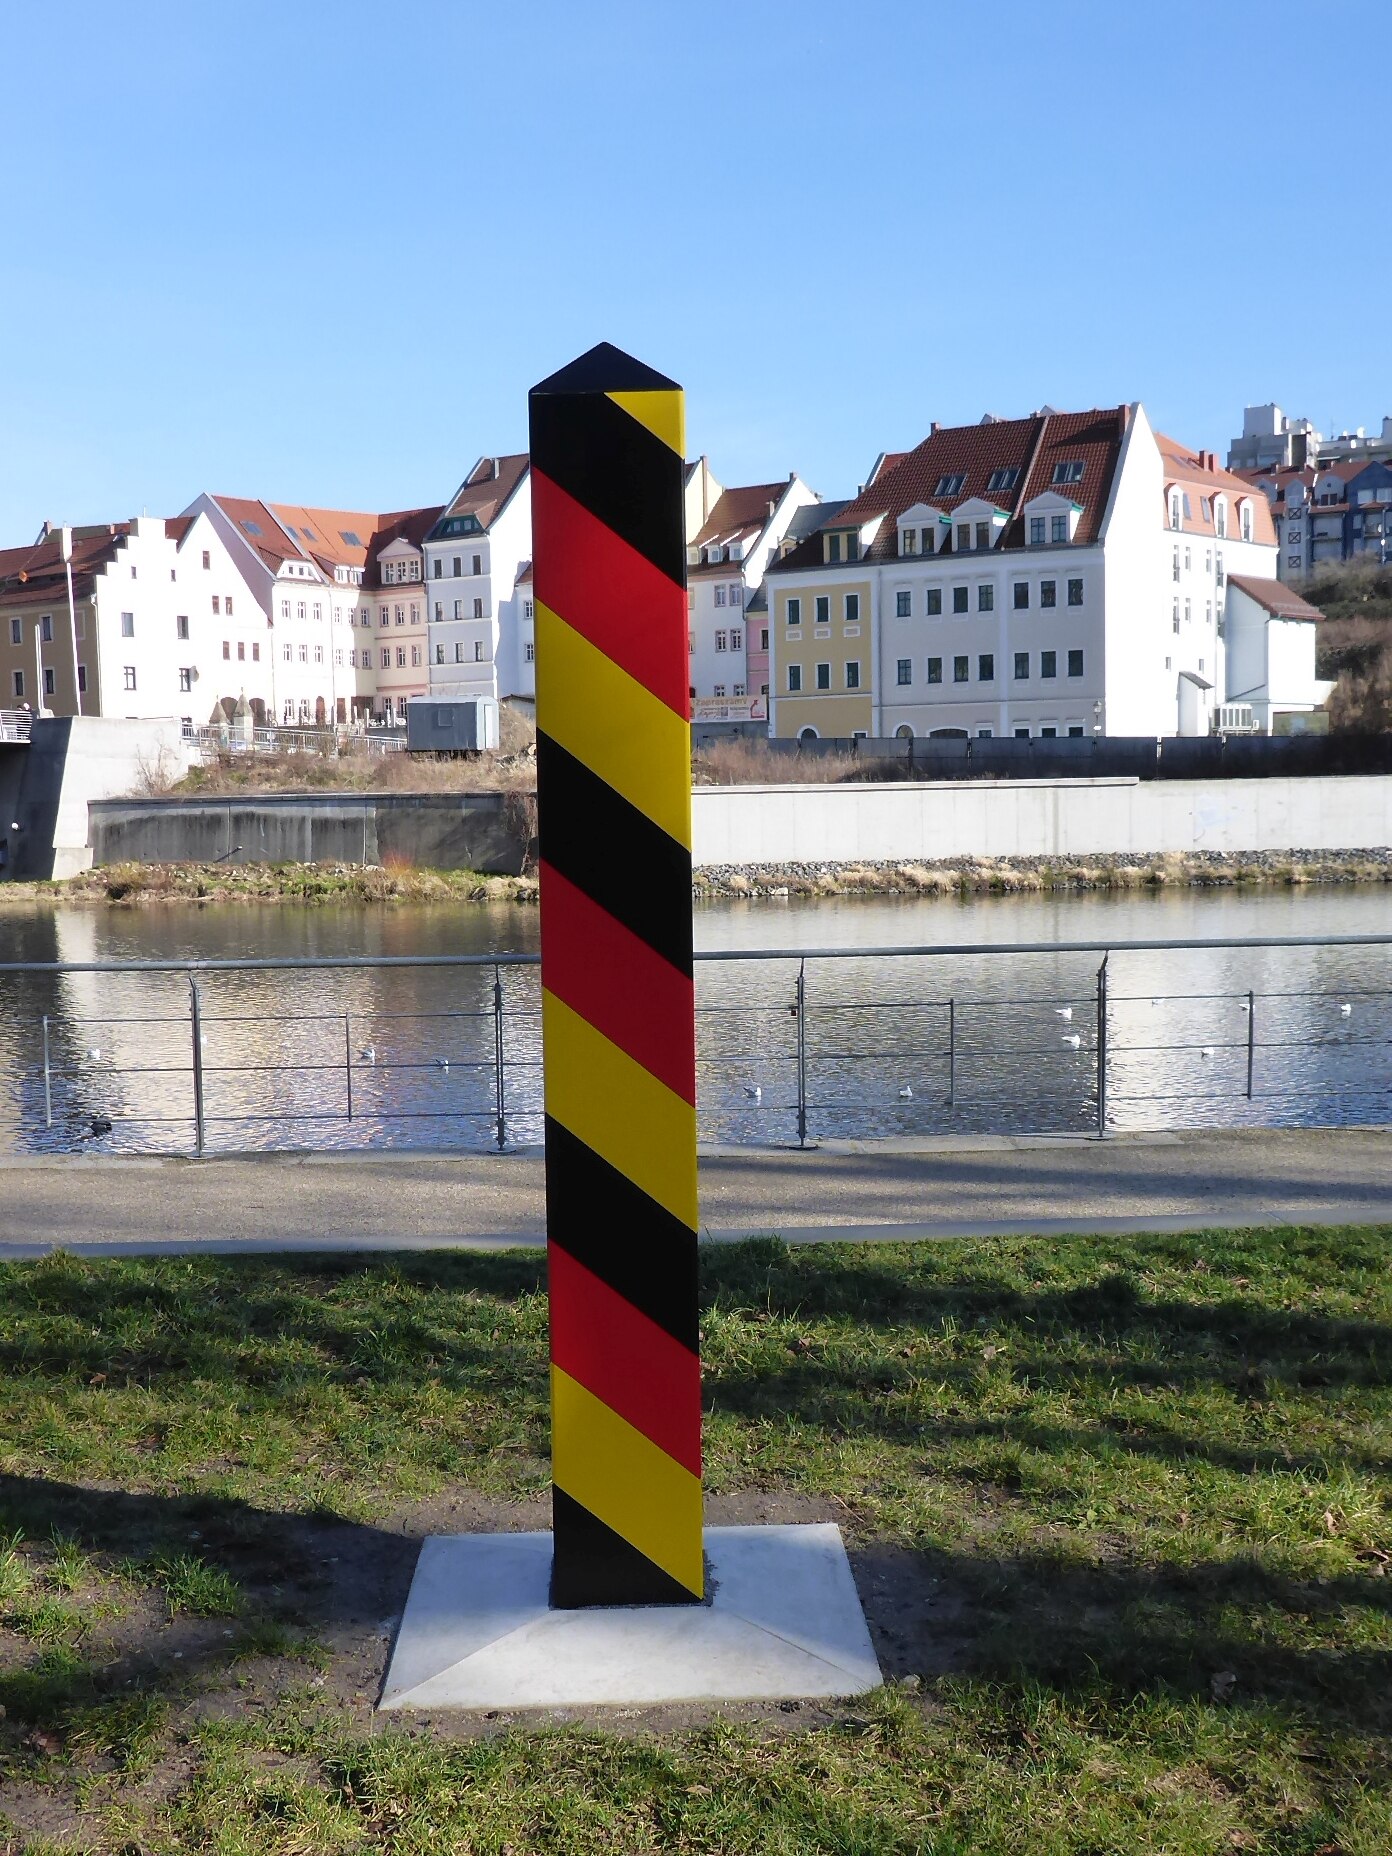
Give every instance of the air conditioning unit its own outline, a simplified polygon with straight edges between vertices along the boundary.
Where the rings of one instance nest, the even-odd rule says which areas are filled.
[[[1235,703],[1218,705],[1214,722],[1214,732],[1221,734],[1251,735],[1257,732],[1253,710],[1250,704]]]

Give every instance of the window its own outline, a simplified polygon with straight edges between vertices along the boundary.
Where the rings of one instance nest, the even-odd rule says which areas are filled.
[[[1070,607],[1079,607],[1083,605],[1083,580],[1079,578],[1070,578],[1067,583],[1067,602]]]
[[[848,691],[860,688],[860,666],[859,661],[848,661],[845,665],[845,686]]]
[[[726,588],[724,584],[717,584],[714,588],[714,606],[723,608],[726,604]]]
[[[483,598],[479,597],[474,599],[473,604],[473,616],[476,620],[485,618],[484,607],[484,603]]]
[[[227,616],[231,616],[233,612],[233,601],[232,596],[228,595],[225,600],[225,611]],[[316,616],[318,616],[317,608],[316,610]]]
[[[389,647],[382,647],[380,650],[380,669],[385,670],[390,669],[391,659],[391,655]]]
[[[789,693],[797,693],[801,691],[802,685],[802,675],[801,666],[796,664],[790,664],[787,670],[787,685]]]
[[[40,617],[40,639],[45,643],[52,643],[53,635],[52,616],[47,614]]]
[[[733,651],[739,651],[743,649],[743,633],[741,629],[732,629],[730,633],[730,649]]]
[[[135,634],[134,614],[130,612],[121,612],[121,637],[126,638],[133,638]],[[214,607],[216,611],[216,601]]]
[[[1240,507],[1240,520],[1241,538],[1246,542],[1251,542],[1253,538],[1253,527],[1251,506],[1245,503]]]
[[[897,685],[902,686],[909,686],[912,682],[912,659],[898,659],[897,664]]]
[[[994,653],[983,653],[978,655],[978,681],[993,681],[995,676],[994,663]]]
[[[474,576],[482,575],[482,558],[480,554],[475,554],[471,556],[472,563],[471,571]]]
[[[55,693],[55,670],[51,667],[45,666],[43,670],[43,685],[45,695],[52,697]]]
[[[971,525],[967,523],[958,523],[956,530],[956,546],[959,551],[971,551]]]
[[[123,669],[123,687],[125,691],[132,692],[136,690],[136,667],[126,665]]]
[[[24,698],[25,692],[24,674],[22,670],[17,670],[12,673],[14,699],[20,700]]]
[[[211,603],[212,613],[217,616],[220,612],[220,596],[216,595],[211,595]],[[301,616],[303,616],[303,607],[301,607]]]
[[[85,694],[87,689],[87,681],[86,666],[80,663],[77,667],[77,683],[78,691]]]
[[[308,646],[304,643],[300,643],[297,647],[297,651],[298,661],[302,664],[308,663]]]
[[[1041,516],[1031,516],[1029,520],[1029,544],[1033,546],[1043,545],[1045,541],[1045,518]]]
[[[743,589],[741,583],[733,583],[729,589],[729,605],[738,608],[742,607],[742,597]]]
[[[1030,728],[1026,725],[1020,725],[1013,728],[1013,737],[1019,739],[1026,739],[1030,738]]]
[[[179,668],[179,689],[181,693],[190,693],[192,689],[192,668]]]
[[[1007,492],[1014,489],[1020,473],[1018,468],[1007,468],[1003,467],[993,470],[988,479],[986,486],[987,492]]]
[[[1216,504],[1214,513],[1216,533],[1221,538],[1225,538],[1227,531],[1227,520],[1226,503],[1221,497]]]
[[[439,579],[443,577],[443,560],[439,557],[435,557],[433,561],[433,578]]]
[[[285,643],[282,648],[282,653],[283,661],[287,662],[291,662],[293,657],[293,651],[292,647],[289,643]]]
[[[324,647],[317,643],[314,647],[314,661],[316,665],[322,665],[324,661]]]
[[[1170,504],[1170,525],[1172,529],[1179,530],[1181,526],[1180,499],[1178,493],[1171,493]]]
[[[211,563],[209,550],[202,550],[202,568],[206,571],[210,570]]]
[[[1030,674],[1030,660],[1028,652],[1015,652],[1013,662],[1013,675],[1016,680],[1027,680]]]
[[[1054,608],[1056,604],[1056,582],[1051,579],[1041,580],[1040,587],[1040,602],[1041,608]]]
[[[22,623],[20,619],[12,618],[10,622],[11,641],[13,645],[22,645]]]
[[[457,578],[462,576],[462,557],[455,556],[452,561],[452,575]]]
[[[413,667],[420,667],[421,663],[421,649],[419,645],[413,643],[410,648],[411,656],[411,663]]]
[[[1082,461],[1073,460],[1056,463],[1051,481],[1056,485],[1070,485],[1080,482],[1084,473],[1084,465]]]
[[[728,633],[723,630],[717,630],[714,635],[714,648],[717,653],[724,653],[728,648]]]
[[[455,599],[453,603],[453,619],[460,620],[463,616],[463,603],[462,599]]]
[[[968,611],[969,601],[968,597],[969,589],[964,586],[953,587],[953,611],[957,614],[962,614]]]
[[[1067,732],[1069,738],[1083,738],[1084,734],[1084,727],[1080,724],[1069,724]]]
[[[942,611],[942,592],[940,588],[933,588],[929,587],[926,594],[926,612],[928,616],[940,616]]]
[[[1187,546],[1184,551],[1184,567],[1186,572],[1191,570],[1191,550]]]
[[[939,656],[931,656],[927,659],[926,670],[926,679],[929,684],[941,684],[943,677],[943,659]]]
[[[1212,602],[1206,602],[1205,609],[1205,625],[1211,625],[1213,614]]]
[[[1029,591],[1029,583],[1021,581],[1013,583],[1012,594],[1012,602],[1014,610],[1027,610],[1030,604]]]
[[[713,686],[713,693],[716,698],[724,698],[726,694],[726,686],[722,683],[718,683]]]
[[[826,663],[818,663],[815,667],[815,685],[818,690],[828,690],[830,686],[830,665]]]
[[[1082,649],[1070,649],[1067,654],[1067,673],[1069,677],[1082,677],[1084,673],[1084,653]]]
[[[483,645],[483,640],[474,640],[474,662],[482,662],[484,658]],[[404,654],[400,654],[404,658]]]
[[[975,547],[979,550],[987,550],[990,546],[990,526],[988,522],[978,522],[975,526]]]
[[[1051,517],[1051,542],[1056,543],[1066,543],[1069,539],[1069,520],[1067,514],[1056,514]]]
[[[394,621],[397,626],[403,626],[405,622],[405,608],[401,605],[396,605],[393,610]]]
[[[230,642],[225,639],[222,643],[222,657],[224,661],[230,661],[231,653]]]
[[[905,528],[901,533],[901,554],[906,555],[914,555],[917,550],[917,530],[910,528]]]
[[[529,622],[533,620],[534,614],[534,605],[531,599],[524,600],[523,611],[524,619]]]
[[[911,614],[911,593],[907,590],[897,590],[895,596],[895,617],[900,618],[908,618]]]
[[[406,656],[406,651],[404,646],[398,646],[396,649],[396,667],[404,669],[407,661]]]
[[[994,586],[989,583],[980,583],[977,589],[978,598],[977,603],[977,611],[988,612],[994,610]]]
[[[237,646],[237,655],[238,661],[245,661],[245,645],[244,641],[238,641]]]
[[[434,604],[434,618],[435,622],[441,622],[443,619],[443,606],[442,602],[436,601]]]
[[[844,621],[846,625],[858,624],[860,619],[859,600],[859,594],[849,593],[844,596]]]
[[[853,533],[846,535],[846,558],[848,562],[856,561],[859,557],[859,536]]]
[[[786,604],[786,623],[790,626],[799,625],[801,620],[800,598],[790,597]]]
[[[138,570],[136,565],[132,564],[130,567],[130,578],[134,581],[137,577]]]
[[[745,684],[736,682],[732,687],[732,695],[737,698],[745,696],[746,692]]]
[[[760,650],[766,652],[769,648],[769,633],[767,628],[761,628],[760,635]]]
[[[280,607],[280,615],[283,620],[288,621],[290,617],[290,606],[288,601],[282,601]]]
[[[815,602],[815,610],[814,614],[816,625],[830,624],[829,606],[829,596],[817,596]]]
[[[1057,677],[1057,653],[1053,650],[1045,650],[1040,652],[1040,676],[1044,679],[1052,679]]]
[[[953,657],[954,675],[954,683],[966,683],[969,679],[969,657],[965,655],[957,655]]]
[[[841,558],[841,539],[839,535],[833,534],[827,537],[827,551],[826,557],[829,563],[838,563]]]
[[[524,648],[525,661],[528,663],[533,663],[535,659],[535,645],[533,641],[527,641]]]
[[[965,473],[945,473],[939,477],[935,490],[935,495],[946,497],[959,494],[965,482]]]
[[[462,641],[455,643],[454,656],[456,664],[462,664],[464,661],[464,646]]]
[[[1187,599],[1184,602],[1184,607],[1183,618],[1186,625],[1191,622],[1191,601]]]
[[[1053,739],[1057,737],[1057,727],[1054,725],[1042,725],[1040,729],[1040,738],[1047,739]]]
[[[189,640],[189,621],[187,616],[179,615],[176,619],[176,637],[180,640]]]
[[[1178,634],[1180,630],[1180,611],[1178,597],[1172,601],[1172,628],[1174,633]]]

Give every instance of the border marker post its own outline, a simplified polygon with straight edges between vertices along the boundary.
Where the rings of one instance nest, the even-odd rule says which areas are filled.
[[[692,974],[690,727],[684,516],[684,394],[673,381],[604,343],[534,387],[530,395],[537,692],[537,748],[553,1450],[554,1607],[700,1603],[704,1595],[698,1342],[694,994]]]

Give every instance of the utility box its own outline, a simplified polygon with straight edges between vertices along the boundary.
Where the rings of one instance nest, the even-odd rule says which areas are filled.
[[[407,751],[412,752],[447,753],[472,752],[496,749],[499,744],[499,709],[496,699],[484,697],[442,701],[426,697],[410,699],[407,704]]]

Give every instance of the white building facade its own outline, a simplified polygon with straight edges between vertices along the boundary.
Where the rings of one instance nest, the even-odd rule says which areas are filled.
[[[530,616],[523,613],[531,594],[521,595],[518,579],[531,558],[531,491],[529,462],[525,453],[480,458],[422,541],[429,617],[428,694],[446,701],[478,696],[520,700],[524,706],[534,701],[535,681],[528,645],[534,638]]]

